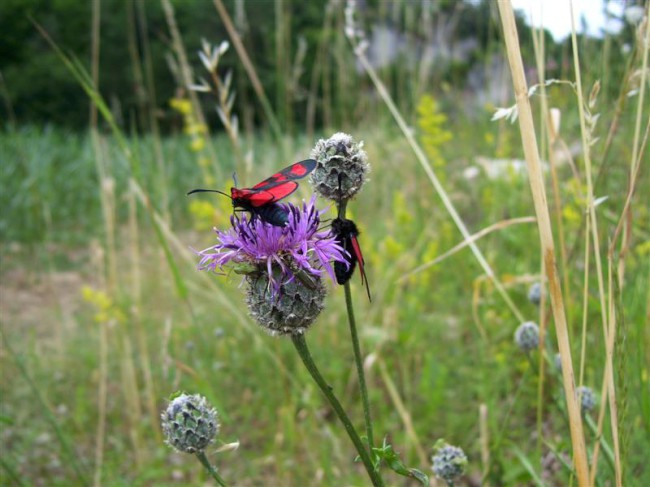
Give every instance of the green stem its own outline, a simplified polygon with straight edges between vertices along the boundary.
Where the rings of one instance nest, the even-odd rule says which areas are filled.
[[[195,454],[199,460],[213,478],[220,486],[225,487],[227,485],[217,472],[217,468],[213,467],[207,458],[204,451],[200,451]]]
[[[349,325],[358,377],[364,415],[368,445],[371,453],[374,446],[374,440],[370,408],[363,364],[356,325],[349,281],[344,284],[345,298]],[[343,200],[338,203],[338,214],[339,218],[345,218],[347,201]]]
[[[310,354],[304,335],[300,334],[292,335],[293,343],[305,366],[327,399],[344,426],[360,457],[374,486],[383,486],[384,484],[379,472],[375,470],[368,452],[346,413],[342,406],[332,391],[332,388],[329,386],[320,373]]]
[[[361,354],[352,301],[350,285],[349,281],[344,284],[345,297],[350,331],[353,347],[356,366],[358,375],[359,385],[364,413],[365,424],[368,444],[371,452],[374,445],[372,422],[370,414],[370,409],[362,358]]]

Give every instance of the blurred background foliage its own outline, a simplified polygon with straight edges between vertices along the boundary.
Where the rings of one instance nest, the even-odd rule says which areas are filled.
[[[282,124],[293,132],[303,132],[306,122],[306,102],[313,90],[318,100],[316,126],[356,123],[363,115],[364,100],[352,95],[346,88],[353,85],[369,86],[341,36],[343,17],[338,1],[282,2],[231,0],[225,2],[258,74],[277,111]],[[374,61],[388,75],[387,82],[393,93],[410,95],[397,97],[402,109],[412,109],[422,93],[453,87],[453,92],[473,91],[485,84],[494,56],[502,52],[495,3],[488,0],[471,2],[450,0],[431,2],[363,2],[362,10],[368,33],[385,42],[388,51],[375,53]],[[0,5],[0,67],[4,96],[1,115],[3,124],[51,124],[83,131],[88,121],[88,99],[31,22],[38,22],[61,48],[90,66],[92,3],[73,0],[4,0]],[[169,67],[173,46],[161,3],[143,0],[102,0],[101,5],[100,89],[127,131],[148,132],[147,118],[139,115],[153,109],[165,133],[173,130],[179,123],[168,103],[182,85]],[[212,43],[229,38],[210,0],[172,0],[176,21],[194,69],[200,66],[196,53],[204,37]],[[222,61],[222,70],[234,69],[238,72],[236,109],[249,124],[260,125],[260,113],[249,105],[254,95],[249,81],[233,53]],[[547,69],[547,78],[563,78],[571,68],[569,40],[556,44],[548,33],[545,40],[548,58],[558,61]],[[518,26],[526,59],[533,59],[530,29],[519,16]],[[624,69],[623,61],[612,48],[611,69]],[[218,125],[214,109],[205,111],[212,126]],[[589,50],[600,50],[602,41],[589,39]],[[629,43],[629,33],[617,36],[616,44]],[[417,60],[429,52],[428,66]],[[275,29],[281,20],[282,32]]]
[[[217,73],[224,80],[231,71],[238,132],[217,116],[220,101],[212,94],[190,92],[180,75],[179,41],[196,81],[208,75],[197,54],[204,39],[215,46],[230,38],[212,1],[169,0],[180,39],[174,37],[164,0],[1,0],[0,5],[0,241],[2,325],[0,399],[1,484],[88,485],[91,469],[103,485],[202,485],[206,478],[193,461],[175,455],[160,441],[159,413],[170,393],[178,389],[205,394],[222,414],[224,441],[241,440],[241,450],[217,457],[224,476],[242,485],[363,485],[365,478],[319,392],[310,384],[288,342],[267,338],[247,316],[237,278],[196,272],[194,250],[214,244],[213,226],[226,226],[233,211],[230,200],[212,195],[185,197],[188,190],[202,186],[228,190],[234,170],[245,187],[308,155],[317,139],[343,130],[364,141],[372,166],[371,181],[348,210],[359,226],[374,302],[367,303],[355,275],[353,281],[364,352],[374,358],[368,380],[378,436],[386,434],[409,465],[428,470],[430,447],[440,436],[464,448],[471,462],[464,485],[530,485],[541,475],[547,485],[567,485],[573,476],[563,461],[571,448],[557,369],[538,377],[536,364],[515,348],[512,337],[519,324],[467,248],[417,273],[413,270],[444,255],[463,240],[426,178],[409,144],[358,61],[345,34],[345,1],[223,1],[269,100],[270,111],[265,110],[233,45],[220,58]],[[548,300],[539,308],[527,299],[529,286],[541,280],[538,231],[532,222],[505,227],[506,219],[534,215],[517,124],[490,120],[497,108],[514,104],[496,1],[368,1],[358,3],[357,19],[369,38],[367,55],[418,140],[468,228],[476,233],[502,224],[477,242],[523,316],[549,325],[546,348],[550,357],[557,351]],[[545,101],[561,111],[559,138],[552,143],[541,117],[536,120],[543,160],[558,155],[557,174],[546,172],[575,364],[584,363],[584,383],[600,391],[606,354],[600,315],[610,304],[601,300],[586,220],[585,159],[576,94],[568,84],[555,84],[530,98],[537,118]],[[577,35],[584,92],[599,84],[600,91],[589,111],[601,117],[590,129],[595,197],[608,196],[598,207],[600,246],[605,250],[627,199],[637,111],[647,114],[638,97],[640,54],[633,24],[621,21],[622,31],[597,37]],[[650,212],[642,200],[650,186],[647,171],[641,170],[634,198],[623,287],[611,293],[619,320],[614,354],[625,478],[650,486],[647,458],[650,418],[647,326]],[[327,308],[309,335],[317,361],[356,419],[363,417],[357,400],[341,289],[332,286]],[[98,88],[119,128],[114,132],[102,116],[92,125],[88,96],[34,26],[36,21],[62,50],[91,70],[93,4],[100,8]],[[545,79],[575,80],[570,39],[557,42],[546,31],[544,38]],[[532,31],[519,16],[517,21],[529,86],[539,80]],[[599,464],[597,483],[613,483],[613,460],[607,455]],[[310,195],[305,181],[292,200]],[[591,449],[599,439],[589,430],[586,435]],[[607,417],[602,438],[613,438]]]

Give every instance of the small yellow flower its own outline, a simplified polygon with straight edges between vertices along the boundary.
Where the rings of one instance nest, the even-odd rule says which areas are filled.
[[[191,142],[190,145],[190,149],[195,152],[199,152],[203,150],[205,147],[205,139],[202,137],[193,137]]]
[[[96,290],[88,286],[84,286],[82,289],[82,296],[84,300],[94,306],[96,310],[96,312],[93,318],[96,323],[105,323],[113,321],[119,322],[123,322],[127,319],[118,306],[114,304],[110,297],[103,291]]]
[[[418,118],[417,122],[420,129],[422,143],[425,151],[436,167],[443,167],[445,164],[440,148],[447,142],[453,138],[452,132],[445,128],[448,121],[447,117],[444,113],[440,111],[436,101],[431,95],[424,95],[419,101],[417,108]]]
[[[171,108],[180,113],[184,115],[188,115],[192,113],[192,107],[191,103],[188,99],[184,98],[172,98],[169,103]]]

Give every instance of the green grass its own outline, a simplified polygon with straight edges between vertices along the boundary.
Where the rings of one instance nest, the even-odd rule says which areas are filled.
[[[185,196],[189,189],[208,186],[227,190],[233,170],[246,187],[292,162],[306,158],[317,139],[302,134],[278,139],[263,131],[205,137],[206,148],[192,150],[187,135],[121,137],[103,131],[95,142],[90,135],[26,126],[0,132],[0,260],[1,339],[0,344],[0,485],[87,485],[99,471],[101,485],[201,485],[210,479],[193,458],[172,452],[161,438],[159,415],[171,393],[180,390],[204,395],[219,410],[222,442],[240,441],[239,450],[207,455],[230,485],[368,485],[368,478],[338,420],[307,373],[289,340],[269,337],[247,316],[239,276],[210,275],[196,270],[197,257],[190,251],[215,244],[211,226],[227,226],[231,202],[217,195]],[[464,449],[470,460],[465,484],[531,485],[540,478],[549,485],[569,485],[571,442],[561,379],[553,366],[547,363],[541,396],[538,352],[525,356],[512,341],[518,321],[467,247],[411,278],[402,276],[453,248],[463,240],[425,175],[408,142],[360,75],[339,71],[341,87],[358,83],[359,89],[329,93],[330,109],[349,122],[322,134],[325,138],[342,128],[364,142],[372,168],[369,184],[347,208],[358,225],[374,302],[369,303],[356,275],[352,285],[363,356],[370,357],[367,377],[376,443],[386,437],[407,465],[430,473],[432,447],[440,437]],[[472,234],[511,218],[536,215],[527,177],[510,172],[497,179],[463,177],[476,158],[522,158],[521,139],[517,125],[489,121],[494,110],[460,110],[467,94],[449,90],[439,101],[449,119],[407,117],[425,150],[459,214]],[[650,214],[643,200],[650,186],[650,175],[641,169],[634,200],[624,279],[612,296],[617,325],[614,367],[624,485],[650,485],[646,457],[650,447],[650,398],[648,382],[648,314]],[[609,89],[591,110],[602,114],[593,135],[601,138],[592,148],[596,197],[609,196],[597,209],[603,269],[609,269],[606,251],[626,200],[637,99],[632,97],[623,108],[607,159],[602,159],[607,132],[615,119],[614,72],[608,77]],[[567,163],[557,167],[566,256],[564,290],[574,369],[579,370],[582,334],[585,254],[585,178],[583,157],[577,155],[578,181]],[[315,360],[360,432],[364,429],[342,287],[330,285],[325,309],[306,337]],[[540,279],[540,239],[535,222],[501,227],[478,240],[478,246],[524,319],[540,322],[540,310],[526,299],[529,285]],[[584,383],[600,395],[606,356],[597,279],[592,248],[586,289],[586,357]],[[548,88],[549,105],[562,107],[562,139],[570,146],[581,139],[576,97],[567,85]],[[613,485],[615,477],[609,456],[613,435],[607,410],[596,484]],[[409,106],[415,93],[398,69],[393,90]],[[552,359],[558,348],[548,302],[546,350]],[[546,183],[556,246],[560,246],[550,174]],[[334,36],[339,58],[352,57],[340,28]],[[487,406],[487,438],[481,438],[480,406]],[[291,200],[295,202],[312,194],[306,180]],[[589,458],[596,441],[594,433],[584,428]],[[387,486],[404,482],[384,469]],[[283,50],[277,51],[279,65],[290,65]],[[482,440],[490,457],[489,465],[482,464]],[[353,105],[367,116],[344,114]],[[451,141],[441,143],[443,131],[453,134]],[[240,143],[240,158],[231,141]]]
[[[81,285],[100,287],[104,258],[96,252],[103,230],[98,192],[88,138],[47,130],[26,129],[2,136],[1,144],[12,151],[29,181],[21,181],[13,170],[3,169],[2,189],[21,184],[20,198],[7,199],[11,212],[3,212],[3,337],[17,354],[13,356],[3,344],[2,365],[2,441],[10,455],[5,459],[25,482],[46,481],[50,486],[75,483],[74,470],[58,444],[41,408],[15,364],[19,356],[82,464],[92,472],[98,414],[100,326],[108,326],[107,425],[102,479],[105,485],[162,485],[206,479],[194,460],[173,453],[159,440],[157,418],[148,413],[144,366],[151,368],[156,412],[164,406],[166,397],[177,388],[206,395],[221,413],[221,440],[242,442],[239,451],[213,456],[223,478],[248,486],[265,482],[305,486],[321,475],[325,485],[365,483],[363,470],[351,462],[355,454],[287,340],[269,338],[247,319],[237,277],[209,276],[209,287],[193,267],[175,256],[189,291],[192,315],[178,296],[167,265],[146,218],[140,215],[139,270],[142,277],[140,303],[132,296],[132,266],[126,221],[126,178],[117,167],[115,176],[118,220],[118,287],[111,298],[125,318],[111,326],[94,321],[95,308],[82,299]],[[365,141],[373,167],[372,180],[350,208],[363,231],[361,238],[375,300],[368,304],[356,278],[353,287],[364,354],[378,352],[412,419],[421,444],[427,451],[440,436],[464,448],[470,459],[470,476],[481,478],[478,404],[488,405],[493,481],[516,486],[530,479],[513,448],[523,452],[539,473],[535,447],[537,376],[511,339],[517,322],[488,282],[480,283],[481,269],[466,249],[404,283],[396,282],[400,275],[458,243],[460,238],[422,178],[408,149],[393,132],[384,130],[354,134]],[[647,478],[642,453],[647,450],[648,404],[637,392],[647,387],[643,348],[648,268],[640,254],[642,237],[630,251],[623,304],[626,326],[627,424],[625,464],[628,478]],[[360,428],[362,423],[341,288],[332,288],[323,315],[306,337],[318,364]],[[515,176],[499,181],[463,182],[460,166],[449,165],[447,175],[458,208],[474,232],[505,217],[532,215],[526,180]],[[523,224],[490,234],[479,243],[527,319],[538,320],[538,310],[526,300],[528,281],[517,279],[539,273],[539,252],[535,224]],[[199,171],[183,138],[162,141],[171,162],[169,189],[174,229],[182,245],[202,248],[213,243],[210,231],[194,232],[185,191],[199,184]],[[428,470],[419,460],[377,369],[369,371],[370,398],[377,437],[387,436],[409,465]],[[543,411],[545,439],[561,452],[570,447],[564,412],[553,405],[552,397],[561,397],[559,380],[552,373],[546,384]],[[586,384],[600,390],[603,350],[595,283],[591,287]],[[581,259],[576,256],[571,271],[574,362],[579,355]],[[471,315],[474,286],[481,287],[477,310],[488,340],[483,339]],[[149,160],[150,140],[138,140],[143,162]],[[466,124],[453,127],[458,139],[477,129]],[[274,162],[269,155],[254,173],[266,174]],[[647,214],[636,228],[641,237],[648,235]],[[308,141],[296,141],[295,153],[308,154]],[[611,479],[611,470],[601,458],[600,476]],[[233,304],[235,315],[217,299],[216,291]],[[275,150],[262,142],[256,152],[268,154]],[[46,222],[41,208],[51,208],[51,222]],[[2,470],[2,483],[11,483],[8,470]],[[549,350],[555,350],[553,333],[549,334]],[[71,276],[67,286],[61,284],[65,272]],[[475,154],[490,149],[477,144]]]

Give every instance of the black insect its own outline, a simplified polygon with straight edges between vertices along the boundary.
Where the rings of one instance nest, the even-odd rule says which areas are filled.
[[[345,263],[334,261],[334,268],[335,274],[338,284],[342,285],[349,281],[358,263],[362,283],[366,288],[369,301],[371,301],[371,295],[367,278],[364,267],[365,263],[358,241],[359,231],[356,225],[352,220],[338,217],[332,221],[331,232],[343,249],[347,251],[350,256],[349,263],[347,269]]]

